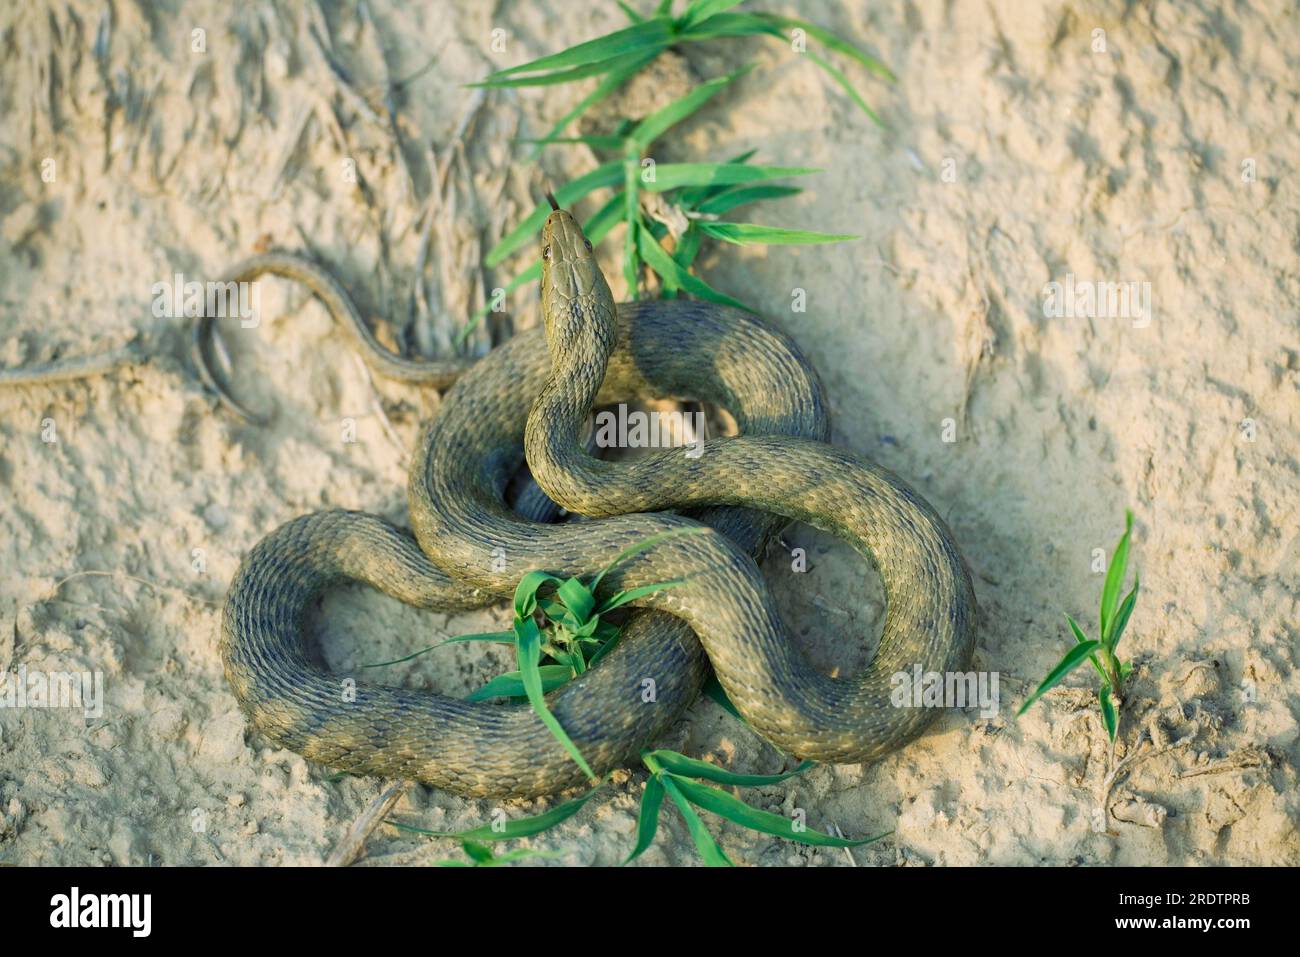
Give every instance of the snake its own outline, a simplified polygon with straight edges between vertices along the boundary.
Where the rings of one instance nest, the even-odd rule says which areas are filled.
[[[601,579],[599,596],[672,581],[636,600],[615,645],[592,668],[548,694],[547,707],[598,775],[627,764],[683,716],[712,672],[746,723],[761,737],[795,758],[834,763],[873,762],[918,736],[936,715],[934,708],[895,706],[898,675],[963,672],[972,656],[977,608],[969,571],[944,520],[893,472],[830,443],[826,395],[816,373],[789,336],[747,311],[704,301],[676,299],[615,302],[589,241],[570,212],[555,207],[542,226],[541,325],[525,329],[464,368],[404,359],[397,370],[408,382],[454,380],[435,415],[422,424],[410,462],[407,489],[410,531],[366,512],[331,510],[299,516],[252,547],[233,578],[223,609],[220,648],[228,683],[254,731],[316,763],[361,774],[410,779],[472,797],[539,797],[584,784],[585,774],[531,707],[524,703],[469,701],[427,691],[373,684],[327,670],[313,651],[308,622],[319,595],[345,581],[359,581],[409,605],[446,611],[481,607],[509,597],[525,573],[539,569],[560,577],[591,575],[654,535],[657,542],[619,563]],[[847,676],[824,675],[794,644],[756,559],[791,521],[800,521],[844,539],[875,567],[883,583],[887,612],[876,652],[864,670]],[[594,456],[582,436],[594,407],[650,396],[712,403],[731,412],[740,434],[709,439],[692,449],[658,448],[618,462]],[[240,268],[304,278],[380,369],[391,366],[337,284],[304,260],[285,256]],[[547,499],[583,520],[547,522],[513,508],[505,492],[524,463]]]

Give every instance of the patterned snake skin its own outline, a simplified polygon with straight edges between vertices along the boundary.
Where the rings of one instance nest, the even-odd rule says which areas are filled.
[[[431,693],[368,685],[325,671],[309,657],[303,619],[321,591],[342,580],[363,581],[408,604],[444,610],[474,608],[509,596],[525,572],[538,568],[563,576],[596,572],[633,543],[670,528],[695,528],[644,551],[605,578],[602,593],[678,578],[686,584],[643,598],[615,648],[592,670],[549,695],[549,707],[598,773],[626,763],[674,721],[697,695],[711,665],[733,701],[757,733],[797,757],[836,762],[870,761],[916,736],[934,715],[933,709],[892,707],[890,678],[895,672],[964,670],[972,652],[975,603],[969,576],[945,525],[924,500],[882,468],[828,445],[824,397],[814,372],[787,338],[740,311],[705,303],[665,301],[616,305],[581,230],[567,212],[556,211],[545,223],[542,289],[544,327],[521,333],[474,365],[447,394],[439,414],[424,426],[410,468],[408,495],[414,537],[371,515],[333,510],[293,519],[255,546],[236,573],[224,609],[221,649],[229,682],[255,729],[313,761],[362,773],[414,779],[472,796],[537,796],[581,784],[584,775],[527,705],[466,702]],[[879,650],[867,670],[850,678],[830,678],[815,671],[793,647],[753,557],[792,519],[842,536],[876,564],[884,581],[888,611]],[[742,436],[707,441],[698,458],[681,448],[653,450],[632,461],[605,462],[591,456],[580,437],[593,406],[647,395],[715,402],[734,415]],[[525,449],[535,481],[562,507],[596,520],[545,525],[510,510],[504,493]],[[345,295],[315,267],[282,255],[270,271],[302,279],[359,338],[371,364],[384,368]],[[403,369],[406,379],[419,379],[417,363]]]

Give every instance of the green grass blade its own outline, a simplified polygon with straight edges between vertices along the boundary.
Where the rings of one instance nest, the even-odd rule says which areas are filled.
[[[684,208],[696,208],[698,204],[711,197],[734,187],[724,185],[720,186],[712,186],[683,188],[677,197],[678,204]],[[757,149],[750,149],[726,161],[727,165],[746,164],[757,153]]]
[[[1048,675],[1031,696],[1021,707],[1017,713],[1017,717],[1024,714],[1027,709],[1047,691],[1054,687],[1079,664],[1088,657],[1097,649],[1101,647],[1100,642],[1090,640],[1074,646]]]
[[[654,238],[647,229],[638,228],[638,242],[642,257],[651,268],[666,281],[670,281],[677,287],[709,301],[729,306],[753,313],[753,309],[741,302],[714,289],[702,280],[681,268]]]
[[[362,665],[363,668],[375,668],[394,665],[412,660],[438,648],[451,644],[469,642],[489,642],[505,644],[514,644],[514,632],[504,632],[479,633],[453,637],[432,645],[400,658],[387,661]]]
[[[1103,721],[1110,740],[1114,741],[1116,736],[1118,724],[1117,714],[1111,696],[1111,689],[1109,684],[1101,684],[1099,691],[1099,699]]]
[[[595,592],[605,575],[638,554],[665,541],[682,535],[709,534],[712,530],[705,526],[688,526],[679,528],[671,529],[647,537],[620,552],[618,556],[596,575],[590,589]]]
[[[660,812],[665,793],[659,774],[652,774],[647,781],[639,812],[636,846],[623,863],[628,864],[651,846],[657,833]]]
[[[489,847],[481,843],[469,840],[462,840],[462,849],[470,859],[477,863],[485,863],[490,862],[495,859],[493,853]]]
[[[679,240],[672,254],[674,260],[684,270],[689,269],[698,254],[702,240],[702,235],[697,223],[692,222],[685,233]]]
[[[699,253],[703,235],[695,222],[691,222],[685,234],[681,236],[671,256],[681,272],[688,272]],[[663,278],[661,293],[662,298],[669,299],[675,298],[681,289],[672,278]]]
[[[678,29],[689,29],[690,26],[699,24],[718,14],[738,5],[744,0],[693,0],[677,23]]]
[[[601,638],[601,643],[599,647],[591,657],[589,663],[589,667],[593,667],[605,656],[612,651],[617,644],[622,635],[622,630],[613,626],[608,626],[613,629],[613,634],[606,637]],[[608,624],[602,622],[602,626]]]
[[[523,698],[528,695],[519,670],[496,676],[466,697],[467,701],[482,701],[500,697],[515,698]],[[568,664],[539,665],[543,691],[547,693],[571,681],[573,677],[573,670]]]
[[[1079,625],[1070,615],[1066,614],[1067,621],[1077,643],[1084,643],[1088,640]],[[1089,655],[1091,663],[1103,681],[1109,680],[1107,674],[1095,655]]]
[[[522,577],[516,588],[513,602],[514,612],[517,619],[528,619],[537,610],[537,596],[540,588],[549,583],[557,585],[562,584],[562,580],[541,570],[535,570],[527,573]],[[518,623],[516,623],[516,636],[518,633]]]
[[[596,103],[604,99],[618,89],[633,75],[650,63],[659,53],[659,49],[653,49],[648,52],[634,57],[625,65],[611,70],[590,94],[581,100],[554,124],[532,153],[532,158],[536,159],[544,146],[560,133],[574,120]]]
[[[721,12],[713,15],[706,21],[698,22],[680,31],[678,40],[695,42],[721,38],[769,35],[786,41],[790,41],[779,29],[756,14],[737,12]]]
[[[729,697],[715,675],[710,675],[703,688],[704,693],[744,724],[744,718]]]
[[[1110,650],[1113,655],[1118,646],[1133,611],[1138,594],[1140,582],[1139,576],[1135,572],[1134,584],[1132,589],[1121,603],[1112,627],[1110,642]]]
[[[529,701],[539,718],[552,733],[592,782],[596,783],[598,779],[579,749],[547,707],[543,682],[540,671],[540,632],[534,620],[529,618],[518,626],[517,657],[522,680]]]
[[[657,165],[655,182],[642,184],[645,190],[653,192],[661,192],[688,186],[726,186],[800,176],[821,172],[820,168],[755,166],[737,163],[665,163]]]
[[[701,213],[720,215],[729,212],[739,206],[756,201],[782,198],[799,194],[802,190],[797,187],[774,185],[761,185],[747,187],[729,188],[701,201],[696,208]]]
[[[877,126],[883,127],[884,123],[876,112],[872,109],[840,70],[827,60],[814,52],[808,51],[807,56],[829,76]]]
[[[642,151],[646,150],[659,136],[697,111],[725,87],[753,68],[750,63],[732,73],[701,84],[685,95],[654,112],[639,123],[627,137]]]
[[[815,765],[813,761],[805,761],[793,769],[779,774],[767,775],[744,774],[732,772],[705,761],[694,759],[670,750],[655,750],[649,753],[666,770],[679,776],[701,779],[732,786],[764,786],[780,782],[802,773]]]
[[[642,181],[638,152],[635,144],[629,139],[624,155],[624,219],[627,224],[624,239],[623,262],[623,273],[628,295],[634,301],[640,298],[639,274],[640,265],[636,240],[636,224],[640,221],[639,194]]]
[[[808,36],[821,43],[829,49],[851,58],[879,77],[892,82],[897,78],[885,65],[831,31],[811,23],[788,17],[767,13],[757,13],[752,16],[768,22],[777,28],[784,40],[790,39],[783,31],[796,28],[803,29]]]
[[[686,584],[686,580],[670,580],[665,582],[647,585],[616,593],[600,606],[600,614],[626,605],[650,594]]]
[[[702,221],[698,224],[701,231],[714,238],[738,245],[769,244],[791,245],[822,244],[860,239],[860,236],[845,234],[832,234],[803,230],[798,230],[744,223]]]
[[[673,41],[673,24],[667,17],[658,16],[588,41],[582,42],[559,53],[542,57],[527,63],[494,72],[485,82],[495,81],[523,73],[531,74],[583,66],[606,61],[634,53],[644,53],[649,49],[662,49]]]
[[[556,595],[572,613],[578,625],[587,622],[596,606],[596,601],[594,596],[579,578],[569,578],[558,587]]]
[[[623,177],[622,161],[612,161],[601,166],[560,187],[555,193],[557,200],[561,206],[567,208],[598,188],[620,185]],[[491,267],[498,264],[528,241],[535,238],[551,210],[548,204],[537,207],[489,252],[485,259],[485,265]]]
[[[556,826],[576,814],[593,797],[603,789],[600,785],[577,798],[537,815],[506,822],[500,831],[496,831],[491,824],[460,832],[428,830],[389,820],[385,822],[403,831],[420,834],[431,837],[448,838],[485,842],[515,839],[535,835]]]
[[[545,145],[565,145],[582,144],[590,146],[596,149],[622,150],[626,137],[614,135],[594,135],[590,136],[563,137],[519,138],[515,142]]]
[[[1101,597],[1099,630],[1101,642],[1109,648],[1113,619],[1126,571],[1133,516],[1130,510],[1126,514],[1126,529],[1117,546],[1108,568]]]
[[[677,807],[686,822],[688,830],[705,864],[711,867],[729,867],[734,866],[722,850],[690,803],[679,788],[678,782],[669,776],[663,774],[662,781],[665,791]]]
[[[514,88],[560,85],[608,73],[615,70],[625,69],[634,60],[638,58],[635,52],[561,70],[537,74],[508,76],[501,74],[494,74],[485,80],[466,84],[467,87],[491,89]]]
[[[863,839],[851,840],[823,833],[810,828],[796,831],[792,820],[780,815],[754,808],[725,791],[677,777],[665,780],[666,787],[669,780],[693,803],[701,808],[747,828],[807,845],[826,847],[852,847],[861,846],[880,839],[884,834]]]

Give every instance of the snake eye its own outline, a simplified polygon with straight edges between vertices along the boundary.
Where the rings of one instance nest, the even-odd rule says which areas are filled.
[[[543,260],[550,260],[551,256],[551,249],[550,245],[546,245],[543,250],[542,255]]]
[[[593,247],[592,248],[592,244],[589,239],[584,238],[584,245],[587,251],[591,251]]]

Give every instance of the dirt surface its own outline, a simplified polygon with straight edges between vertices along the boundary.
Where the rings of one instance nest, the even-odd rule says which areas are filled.
[[[718,288],[743,297],[792,334],[821,372],[832,399],[836,442],[900,472],[946,516],[971,567],[982,612],[975,668],[1000,675],[1000,708],[947,710],[921,740],[871,766],[819,767],[788,783],[745,793],[756,804],[852,835],[894,834],[855,851],[807,849],[710,820],[728,853],[742,864],[1297,864],[1300,560],[1300,273],[1297,269],[1300,21],[1290,3],[922,3],[812,4],[800,12],[879,55],[899,76],[893,86],[847,70],[886,123],[873,124],[805,58],[775,40],[695,45],[614,111],[753,61],[756,68],[665,141],[661,159],[722,160],[754,147],[767,164],[821,167],[802,195],[757,209],[758,222],[861,235],[857,242],[811,247],[708,247],[698,268]],[[338,273],[387,341],[415,354],[444,354],[469,313],[519,265],[485,271],[482,254],[553,184],[595,165],[585,147],[550,149],[538,163],[513,138],[540,135],[586,91],[567,86],[480,95],[461,84],[624,25],[616,4],[445,3],[108,3],[5,4],[0,27],[0,369],[99,353],[134,341],[148,362],[85,381],[0,390],[0,670],[100,672],[103,711],[0,707],[0,864],[306,864],[322,861],[383,783],[334,775],[248,733],[216,653],[221,599],[242,555],[281,522],[319,507],[360,508],[404,522],[406,455],[437,394],[367,377],[320,304],[287,282],[261,282],[261,326],[226,331],[239,395],[274,418],[265,426],[244,425],[219,408],[192,372],[185,321],[154,310],[155,283],[212,278],[236,259],[269,245],[307,251]],[[1136,664],[1124,711],[1109,830],[1096,824],[1108,750],[1085,670],[1017,721],[1015,708],[1070,645],[1063,611],[1095,631],[1100,566],[1122,531],[1125,508],[1135,511],[1133,558],[1143,588],[1124,645]],[[880,588],[866,563],[835,540],[796,526],[786,543],[810,549],[805,575],[778,548],[766,563],[787,620],[823,667],[853,670],[884,618]],[[337,670],[407,654],[443,636],[502,627],[505,608],[456,617],[414,611],[357,586],[327,596],[313,626]],[[562,827],[524,843],[559,855],[528,863],[615,864],[630,850],[644,771],[634,771]],[[709,701],[700,701],[661,744],[747,771],[778,771],[787,761]],[[510,665],[506,652],[455,646],[394,669],[387,680],[463,695]],[[485,824],[494,806],[417,786],[397,807],[397,817],[437,830]],[[1136,283],[1141,315],[1050,308],[1052,283]],[[430,863],[459,850],[381,827],[367,845],[366,863]],[[532,288],[470,338],[476,353],[538,319]],[[647,864],[697,862],[682,819],[669,811]],[[602,251],[618,295],[617,232]]]

